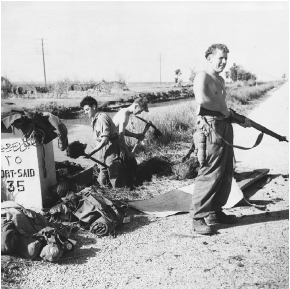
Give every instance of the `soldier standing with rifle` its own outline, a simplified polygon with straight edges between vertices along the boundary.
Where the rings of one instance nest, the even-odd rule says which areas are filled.
[[[195,186],[190,209],[190,214],[193,224],[193,229],[196,233],[205,235],[214,233],[208,224],[225,223],[229,224],[237,221],[236,216],[223,213],[222,208],[226,203],[230,193],[234,170],[233,165],[234,152],[232,146],[226,143],[233,144],[232,111],[227,107],[225,85],[224,79],[219,75],[225,68],[227,61],[228,48],[222,44],[214,44],[208,48],[205,54],[208,64],[207,69],[198,73],[195,78],[194,83],[194,92],[197,104],[197,114],[196,127],[198,135],[202,136],[206,149],[203,153],[204,162],[201,166],[195,181]],[[245,117],[245,123],[240,125],[247,127],[251,127],[251,122]]]

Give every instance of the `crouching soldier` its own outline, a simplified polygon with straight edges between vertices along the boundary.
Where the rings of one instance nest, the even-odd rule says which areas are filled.
[[[142,98],[137,98],[128,108],[124,108],[117,112],[115,116],[113,117],[113,121],[116,127],[118,134],[119,132],[120,143],[125,153],[125,161],[127,169],[127,185],[132,188],[134,182],[137,166],[137,162],[133,153],[129,151],[128,147],[125,141],[125,136],[133,137],[140,141],[144,139],[144,135],[141,133],[134,133],[127,130],[126,128],[129,122],[130,115],[135,115],[139,114],[143,111],[148,112],[148,107],[147,100]]]
[[[91,123],[93,131],[93,136],[96,141],[96,146],[91,151],[86,153],[88,158],[95,155],[98,160],[105,165],[98,165],[100,170],[98,178],[99,185],[105,187],[110,185],[114,188],[126,187],[126,170],[124,162],[125,153],[119,143],[119,137],[115,126],[111,118],[106,113],[98,111],[98,105],[96,100],[92,96],[87,96],[81,101],[80,105],[84,110],[84,111],[92,121]]]

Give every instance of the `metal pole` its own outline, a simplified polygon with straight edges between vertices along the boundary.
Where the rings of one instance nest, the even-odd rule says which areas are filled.
[[[43,37],[42,40],[42,47],[43,61],[44,72],[45,86],[46,88],[46,78],[45,65],[44,52],[43,41]]]

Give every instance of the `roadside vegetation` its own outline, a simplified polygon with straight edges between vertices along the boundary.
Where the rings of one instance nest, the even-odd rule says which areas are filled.
[[[91,80],[88,82],[81,82],[78,80],[71,80],[67,78],[59,80],[54,83],[51,83],[44,86],[34,83],[11,83],[6,77],[1,77],[1,99],[5,99],[13,97],[20,98],[31,98],[29,99],[38,98],[48,97],[61,98],[67,98],[70,92],[74,93],[75,92],[102,93],[110,94],[117,91],[124,91],[128,90],[127,85],[124,79],[120,78],[116,81],[108,81],[104,80],[98,81]]]
[[[275,81],[277,82],[262,83],[256,86],[257,85],[251,86],[240,86],[239,84],[236,86],[231,87],[227,87],[227,102],[229,106],[235,106],[236,110],[240,110],[242,109],[241,105],[247,105],[251,103],[251,101],[258,99],[270,90],[281,85],[284,81]]]
[[[162,135],[157,138],[154,135],[154,131],[151,127],[146,135],[147,140],[144,142],[149,146],[147,147],[152,147],[152,145],[167,145],[173,142],[190,142],[192,135],[194,127],[195,119],[195,105],[193,101],[186,101],[186,102],[170,106],[162,107],[157,107],[149,108],[149,112],[142,115],[145,118],[149,120],[161,131]],[[143,132],[145,125],[145,123],[138,119],[132,116],[131,121],[128,126],[128,131],[134,131]],[[132,138],[127,138],[128,143],[133,142]]]

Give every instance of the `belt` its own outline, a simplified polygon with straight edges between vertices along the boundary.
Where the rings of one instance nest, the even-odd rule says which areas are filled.
[[[115,135],[109,138],[110,141],[119,139],[119,135]]]
[[[206,109],[202,107],[200,107],[199,116],[210,117],[209,121],[220,120],[220,121],[223,120],[227,122],[232,123],[232,117],[225,118],[225,116],[221,113],[217,111],[214,111]]]
[[[221,113],[217,111],[214,111],[206,109],[202,107],[200,107],[200,110],[198,115],[203,116],[214,116],[223,117],[225,116]]]

